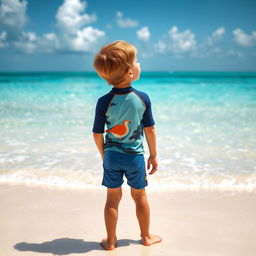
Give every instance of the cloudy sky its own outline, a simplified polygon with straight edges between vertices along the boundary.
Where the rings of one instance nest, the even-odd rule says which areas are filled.
[[[86,0],[0,0],[0,71],[93,71],[92,63],[94,54],[99,50],[100,46],[119,39],[128,41],[136,46],[138,50],[138,57],[143,70],[180,71],[256,71],[256,0],[171,0],[145,1],[131,0],[127,1],[115,0]]]

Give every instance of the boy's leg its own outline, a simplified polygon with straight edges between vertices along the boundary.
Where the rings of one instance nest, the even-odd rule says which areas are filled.
[[[142,241],[143,245],[149,246],[150,245],[161,242],[162,238],[157,235],[154,235],[150,234],[149,230],[150,220],[150,210],[145,189],[139,189],[131,188],[131,194],[134,201],[136,205],[136,213],[138,220],[141,232]]]
[[[107,238],[103,239],[101,243],[102,246],[107,250],[111,250],[115,249],[116,245],[117,238],[116,237],[116,228],[118,216],[118,209],[119,203],[122,197],[122,191],[121,187],[117,188],[113,188],[115,189],[108,188],[107,191],[107,198],[104,211],[105,223],[107,234]]]

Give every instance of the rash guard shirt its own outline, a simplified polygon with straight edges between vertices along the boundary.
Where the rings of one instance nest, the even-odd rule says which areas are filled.
[[[111,150],[118,152],[129,154],[144,154],[143,143],[143,127],[153,126],[155,124],[152,113],[150,100],[149,96],[145,93],[137,90],[132,87],[120,88],[114,88],[110,92],[98,99],[96,107],[94,123],[92,131],[96,133],[102,133],[106,132],[104,146],[104,151]],[[105,131],[105,125],[107,129]]]

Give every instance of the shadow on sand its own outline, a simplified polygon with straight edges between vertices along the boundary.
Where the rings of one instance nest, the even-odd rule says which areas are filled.
[[[41,243],[28,243],[24,242],[18,243],[14,246],[15,249],[21,251],[27,251],[45,253],[51,253],[54,255],[66,255],[74,253],[86,253],[95,250],[103,250],[103,249],[98,242],[89,241],[85,241],[81,239],[64,238],[60,238],[54,240]],[[131,244],[140,244],[140,240],[121,239],[117,241],[117,246],[119,247],[128,246]]]

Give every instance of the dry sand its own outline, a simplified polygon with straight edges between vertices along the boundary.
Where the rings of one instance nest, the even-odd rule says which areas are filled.
[[[139,229],[135,214],[135,208],[128,190],[124,190],[123,197],[120,205],[117,231],[118,241],[118,248],[111,252],[104,251],[98,243],[105,235],[103,213],[105,198],[105,189],[101,187],[98,191],[90,189],[78,190],[51,189],[40,187],[2,185],[0,187],[0,256],[33,255],[78,255],[137,256],[156,256],[160,255],[179,256],[256,256],[256,193],[238,192],[157,192],[149,191],[148,196],[151,208],[151,231],[163,236],[163,242],[150,247],[146,247],[140,244]]]

